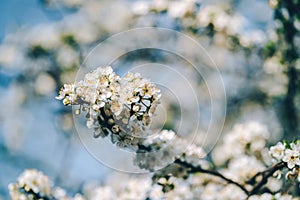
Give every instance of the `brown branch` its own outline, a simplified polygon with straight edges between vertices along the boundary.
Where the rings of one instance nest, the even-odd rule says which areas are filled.
[[[249,196],[253,195],[258,193],[261,188],[267,183],[268,178],[269,178],[278,170],[282,169],[286,167],[286,163],[282,162],[279,163],[265,170],[266,171],[259,172],[249,179],[249,180],[245,182],[249,184],[254,184],[253,188],[250,190],[248,190],[241,184],[226,177],[217,171],[210,170],[201,168],[201,166],[195,166],[189,163],[177,159],[174,163],[178,164],[186,168],[187,168],[189,173],[204,173],[212,175],[220,178],[227,182],[228,184],[232,184],[238,187],[243,191]],[[257,182],[256,180],[258,177],[262,177],[260,181]]]
[[[256,183],[254,186],[251,191],[250,190],[248,194],[249,196],[257,193],[261,188],[261,187],[267,183],[269,177],[271,177],[276,171],[281,169],[285,167],[286,167],[286,163],[282,162],[280,162],[264,171],[260,172],[255,175],[250,179],[246,182],[248,183]],[[257,177],[260,177],[261,175],[262,179],[258,182],[257,183],[256,182]]]
[[[220,178],[226,181],[227,183],[235,185],[238,187],[248,195],[249,192],[248,191],[246,188],[237,182],[234,181],[226,177],[220,173],[216,171],[204,169],[199,166],[193,166],[192,164],[185,162],[184,162],[180,160],[176,160],[175,163],[178,164],[179,164],[189,169],[189,171],[187,172],[194,173],[204,173],[212,175]]]

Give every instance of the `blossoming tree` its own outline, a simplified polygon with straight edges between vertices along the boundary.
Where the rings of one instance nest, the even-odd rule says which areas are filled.
[[[254,82],[249,90],[240,91],[245,97],[269,106],[280,104],[276,109],[284,135],[289,141],[279,141],[275,146],[269,146],[270,133],[265,125],[253,121],[236,125],[225,135],[212,152],[206,152],[202,146],[192,143],[172,130],[162,130],[154,133],[151,127],[163,94],[156,85],[139,74],[130,72],[120,78],[111,67],[100,67],[86,74],[82,80],[69,84],[64,84],[57,97],[66,106],[73,105],[77,114],[86,114],[85,126],[93,131],[93,137],[100,139],[105,138],[122,150],[133,152],[135,156],[133,165],[150,173],[142,176],[130,176],[123,174],[117,174],[109,178],[101,185],[85,185],[78,194],[70,195],[62,188],[58,187],[43,173],[33,169],[25,170],[19,177],[16,182],[9,185],[11,199],[60,199],[64,200],[101,199],[245,199],[299,199],[300,165],[300,143],[298,139],[299,125],[299,102],[299,47],[299,1],[289,0],[271,0],[269,4],[274,10],[274,18],[277,23],[271,32],[265,35],[260,32],[245,34],[238,32],[242,22],[241,16],[231,14],[232,10],[220,6],[208,5],[201,7],[199,1],[179,1],[173,2],[156,0],[149,3],[135,2],[129,18],[137,23],[153,16],[158,16],[151,25],[158,23],[161,16],[167,15],[173,19],[179,30],[197,37],[201,35],[207,36],[209,41],[218,47],[222,47],[234,53],[238,50],[243,52],[248,81]],[[77,63],[81,62],[85,45],[99,40],[96,29],[86,28],[84,34],[73,35],[63,34],[63,44],[57,50],[46,42],[28,47],[28,57],[39,61],[48,55],[56,56],[56,61],[50,65],[56,66],[48,72],[57,83],[66,82],[63,69],[58,76],[55,71],[59,68],[71,68],[66,73],[73,71]],[[264,66],[254,68],[264,75],[256,77],[249,66],[253,60],[260,60],[258,64]],[[241,100],[229,95],[229,102],[240,102]],[[74,59],[66,60],[64,54],[72,55]],[[37,87],[38,92],[48,94],[43,89]],[[270,77],[276,81],[267,86]],[[94,3],[93,1],[85,10],[90,10]],[[91,24],[94,24],[94,15],[91,15]],[[75,7],[85,3],[78,1]],[[127,183],[120,183],[122,178]]]
[[[87,192],[88,199],[111,199],[124,197],[143,199],[161,199],[165,198],[194,199],[217,199],[221,198],[236,199],[294,199],[291,195],[286,193],[280,181],[273,176],[277,176],[280,180],[281,175],[285,173],[285,178],[295,182],[300,181],[300,141],[281,142],[267,150],[265,145],[269,135],[267,128],[255,122],[237,126],[229,133],[213,155],[213,162],[205,160],[206,154],[202,148],[194,144],[190,144],[171,130],[165,130],[153,135],[149,127],[162,94],[155,84],[137,74],[129,73],[122,78],[116,75],[111,67],[100,67],[84,76],[83,80],[70,84],[65,84],[57,98],[63,101],[64,105],[80,106],[75,113],[86,112],[86,126],[94,131],[94,137],[109,137],[112,143],[116,144],[119,148],[129,149],[136,152],[135,164],[140,167],[151,172],[152,182],[143,180],[131,180],[144,182],[149,186],[139,190],[143,195],[139,197],[129,197],[135,193],[136,188],[131,188],[133,194],[123,194],[128,193],[127,188],[117,192],[107,186],[100,186]],[[43,173],[33,170],[27,170],[21,175],[16,183],[9,186],[12,199],[69,199],[61,188],[53,188],[50,180]],[[85,197],[78,194],[73,199],[84,199]],[[231,190],[235,190],[235,194],[231,194]],[[288,189],[293,185],[289,184]]]

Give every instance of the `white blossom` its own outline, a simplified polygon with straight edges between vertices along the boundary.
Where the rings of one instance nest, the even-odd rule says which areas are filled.
[[[275,146],[270,147],[270,155],[276,159],[278,161],[279,161],[283,158],[285,150],[286,149],[284,144],[282,142],[278,142]]]
[[[288,168],[292,169],[293,168],[297,165],[300,166],[300,160],[299,155],[300,157],[300,152],[294,149],[286,149],[284,153],[284,155],[282,159],[285,162],[287,162]]]
[[[293,169],[296,166],[300,166],[300,142],[298,141],[287,144],[283,144],[282,142],[278,142],[275,146],[270,147],[270,152],[269,152],[272,157],[276,159],[277,162],[283,161],[283,162],[287,163],[287,165],[289,169]],[[287,146],[288,144],[288,148]]]

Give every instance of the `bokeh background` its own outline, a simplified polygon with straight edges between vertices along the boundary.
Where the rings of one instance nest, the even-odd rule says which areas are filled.
[[[55,97],[63,83],[75,81],[77,71],[90,51],[100,42],[114,34],[133,28],[154,26],[167,28],[185,33],[200,43],[218,66],[223,80],[226,93],[226,102],[217,93],[209,94],[206,83],[201,76],[193,76],[193,69],[176,57],[159,50],[140,50],[126,55],[112,64],[120,74],[127,70],[126,66],[132,66],[152,62],[167,64],[182,70],[199,91],[199,107],[195,108],[201,113],[199,134],[207,128],[212,113],[210,98],[219,101],[219,115],[215,116],[212,126],[223,125],[224,107],[226,111],[225,122],[222,131],[222,136],[237,123],[254,120],[266,124],[272,134],[270,144],[282,138],[292,139],[299,136],[299,111],[300,107],[299,82],[300,62],[299,58],[300,35],[299,4],[296,4],[294,14],[278,6],[277,0],[258,0],[170,1],[164,0],[142,1],[62,0],[12,0],[0,2],[0,95],[0,198],[6,199],[8,194],[7,185],[15,180],[25,168],[36,168],[45,172],[59,186],[66,188],[71,194],[81,190],[83,184],[90,181],[100,181],[113,170],[101,164],[87,152],[79,140],[73,125],[72,108],[63,106]],[[195,123],[194,115],[188,110],[180,114],[178,105],[171,96],[165,100],[167,115],[164,128],[175,129],[179,120],[176,116],[183,114],[186,128]],[[209,74],[204,78],[213,83],[217,76],[208,69],[213,66],[207,64],[202,67]],[[178,40],[177,46],[191,52],[190,47]],[[182,84],[177,83],[178,91],[185,91]],[[168,76],[162,77],[172,82],[177,81]],[[187,94],[187,99],[180,102],[188,104],[189,99]],[[292,28],[286,29],[290,21]],[[215,135],[211,135],[214,141]]]

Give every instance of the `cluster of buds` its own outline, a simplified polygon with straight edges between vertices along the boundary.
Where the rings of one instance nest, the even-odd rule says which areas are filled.
[[[111,136],[111,141],[121,147],[130,149],[137,150],[138,146],[149,133],[149,128],[151,124],[156,108],[160,101],[161,93],[157,86],[146,79],[142,78],[139,73],[129,73],[122,78],[116,75],[111,67],[100,67],[95,70],[86,74],[83,80],[70,84],[65,84],[61,90],[57,99],[62,100],[65,105],[79,105],[79,109],[75,112],[80,115],[81,111],[87,111],[87,127],[94,130],[94,137],[105,137],[109,135]]]

